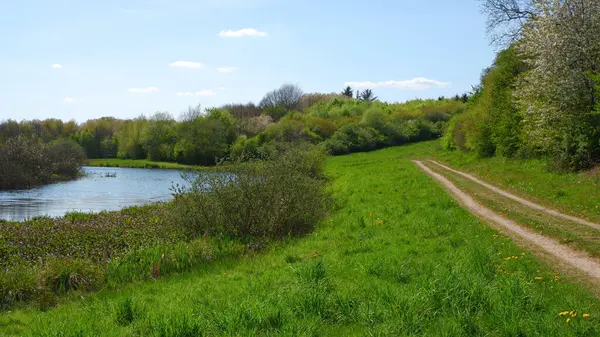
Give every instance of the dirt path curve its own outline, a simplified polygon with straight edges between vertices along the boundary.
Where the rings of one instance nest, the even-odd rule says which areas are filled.
[[[544,212],[551,215],[572,221],[581,224],[591,227],[595,229],[600,230],[600,225],[577,217],[561,213],[557,211],[537,204],[517,196],[487,183],[469,174],[459,171],[447,166],[437,162],[433,160],[428,161],[445,169],[460,175],[481,185],[495,192],[520,203],[531,208]]]
[[[600,263],[585,253],[571,249],[549,238],[526,229],[514,222],[495,213],[477,202],[470,196],[458,188],[449,180],[429,168],[419,161],[413,160],[414,163],[433,178],[439,182],[462,204],[473,213],[496,224],[501,227],[517,235],[524,240],[537,246],[547,253],[580,270],[595,279],[600,279]]]

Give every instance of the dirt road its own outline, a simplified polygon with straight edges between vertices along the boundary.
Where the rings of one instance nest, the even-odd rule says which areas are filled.
[[[554,240],[526,229],[511,220],[501,216],[489,209],[481,205],[470,196],[458,188],[449,180],[429,168],[419,161],[414,160],[413,162],[433,178],[442,184],[453,196],[458,201],[466,207],[471,212],[491,222],[530,243],[547,253],[559,259],[563,262],[583,272],[592,278],[600,280],[600,263],[584,252],[577,251],[563,245]],[[524,201],[526,200],[519,198]]]
[[[572,221],[581,224],[600,230],[600,224],[597,224],[584,219],[561,213],[557,211],[537,204],[517,196],[487,183],[471,175],[451,168],[447,166],[432,160],[428,161],[445,169],[460,175],[481,185],[491,190],[508,198],[518,202],[525,206],[541,211],[551,215]]]

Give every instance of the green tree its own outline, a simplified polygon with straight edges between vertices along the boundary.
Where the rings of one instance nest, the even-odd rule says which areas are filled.
[[[141,134],[140,141],[147,155],[147,159],[155,161],[170,161],[174,159],[174,148],[178,138],[175,128],[176,123],[172,116],[166,112],[157,112],[150,117],[142,130]]]
[[[597,98],[595,77],[600,73],[600,2],[596,0],[581,0],[547,1],[536,0],[535,2],[540,11],[523,29],[523,40],[517,45],[531,69],[524,74],[518,83],[516,94],[520,105],[527,114],[525,126],[527,141],[552,159],[552,163],[556,168],[570,170],[584,168],[590,166],[598,155],[599,145],[599,127],[596,115],[592,113],[595,109]]]
[[[116,134],[118,150],[117,153],[117,157],[119,158],[142,159],[147,157],[142,141],[142,132],[148,122],[145,116],[143,115],[132,120],[127,120],[122,123],[120,129]]]
[[[354,96],[354,93],[352,88],[349,86],[347,86],[342,92],[341,94],[344,96],[351,98],[355,97]]]
[[[364,91],[360,93],[360,100],[363,101],[374,101],[378,99],[378,97],[374,96],[373,91],[370,89],[365,89]]]

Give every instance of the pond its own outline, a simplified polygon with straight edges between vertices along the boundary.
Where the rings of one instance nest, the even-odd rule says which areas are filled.
[[[70,211],[97,212],[104,210],[118,210],[130,206],[142,205],[154,202],[167,201],[173,198],[171,187],[175,184],[184,184],[185,182],[181,176],[182,171],[176,170],[122,168],[83,167],[82,170],[85,176],[76,180],[47,185],[29,190],[0,191],[0,219],[12,221],[18,221],[37,216],[61,216]]]

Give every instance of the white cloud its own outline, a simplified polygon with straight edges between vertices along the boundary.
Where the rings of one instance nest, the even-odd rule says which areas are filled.
[[[217,71],[223,73],[230,73],[234,72],[238,70],[236,67],[221,67],[217,68]]]
[[[71,97],[65,97],[64,100],[65,103],[75,103],[76,101],[77,100]]]
[[[145,88],[129,88],[128,91],[132,93],[140,93],[142,94],[155,93],[159,92],[159,89],[155,87],[149,87]]]
[[[264,37],[268,36],[268,32],[259,31],[253,28],[243,28],[245,29],[235,30],[225,30],[220,32],[218,36],[225,37]]]
[[[176,61],[169,64],[169,67],[179,67],[183,68],[200,69],[204,67],[204,65],[203,64],[198,62],[184,61]]]
[[[220,87],[217,89],[221,90],[225,90],[228,88],[224,87]]]
[[[401,80],[403,81],[392,80],[380,82],[373,82],[369,81],[361,82],[346,82],[345,85],[350,86],[356,88],[397,88],[405,90],[423,90],[433,88],[443,88],[447,87],[450,83],[424,78],[416,78],[409,80]]]
[[[53,64],[52,67],[54,69],[59,69],[63,67],[61,64]]]
[[[212,90],[204,89],[206,90],[201,90],[197,92],[179,92],[178,91],[177,96],[213,96],[217,94]]]

